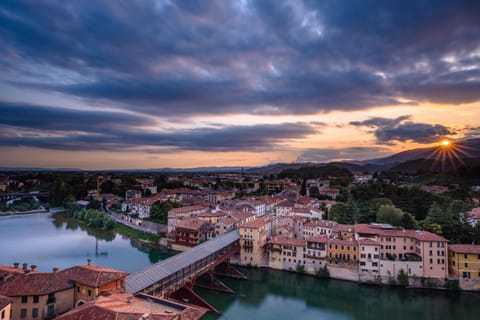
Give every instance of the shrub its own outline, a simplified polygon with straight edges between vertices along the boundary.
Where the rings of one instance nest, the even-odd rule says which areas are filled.
[[[328,269],[327,266],[323,266],[325,267],[320,267],[316,272],[316,276],[320,278],[330,278],[330,274]]]

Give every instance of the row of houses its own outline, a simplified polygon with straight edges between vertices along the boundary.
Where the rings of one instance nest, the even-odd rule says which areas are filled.
[[[29,267],[25,263],[21,268],[16,262],[13,267],[0,265],[0,320],[11,320],[23,319],[27,320],[50,319],[60,320],[99,319],[144,319],[145,314],[150,319],[185,319],[198,320],[206,313],[204,309],[144,294],[133,295],[125,292],[126,272],[91,264],[89,260],[87,265],[75,266],[61,270],[55,269],[51,272],[39,272],[34,265]]]
[[[327,267],[332,273],[340,278],[357,281],[379,281],[386,282],[396,279],[401,271],[410,278],[411,282],[415,279],[434,279],[441,282],[447,279],[460,279],[462,288],[474,290],[480,289],[480,245],[448,245],[448,240],[431,232],[416,230],[397,230],[388,225],[374,224],[341,225],[330,221],[309,221],[304,224],[303,230],[281,226],[275,226],[275,221],[260,218],[240,226],[241,253],[239,260],[239,264],[266,267],[283,270],[295,270],[315,274],[321,268]],[[297,222],[302,220],[295,218]]]

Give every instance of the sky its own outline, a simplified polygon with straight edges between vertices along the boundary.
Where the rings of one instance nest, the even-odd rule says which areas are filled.
[[[207,166],[257,166],[280,162],[319,162],[379,158],[404,150],[435,145],[442,139],[466,139],[480,137],[480,1],[406,0],[381,0],[267,1],[237,0],[233,1],[105,0],[87,1],[1,0],[0,8],[0,166],[101,169],[158,168],[183,168]]]

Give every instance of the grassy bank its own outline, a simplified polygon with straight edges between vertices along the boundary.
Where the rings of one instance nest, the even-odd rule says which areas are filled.
[[[116,222],[115,223],[113,229],[116,232],[120,234],[135,238],[140,239],[156,244],[158,244],[159,238],[159,236],[155,234],[147,233],[131,228],[123,224]]]

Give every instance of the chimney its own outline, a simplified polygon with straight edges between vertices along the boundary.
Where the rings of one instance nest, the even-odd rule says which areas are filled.
[[[23,263],[23,270],[26,271],[28,267],[28,263]]]
[[[32,264],[31,266],[31,270],[32,272],[36,270],[37,266]]]
[[[91,260],[89,257],[87,260],[87,265],[90,266],[91,264]]]
[[[56,267],[53,268],[53,273],[59,272],[57,271],[60,270]]]
[[[14,263],[14,267],[16,270],[19,266],[19,263],[17,262]]]

